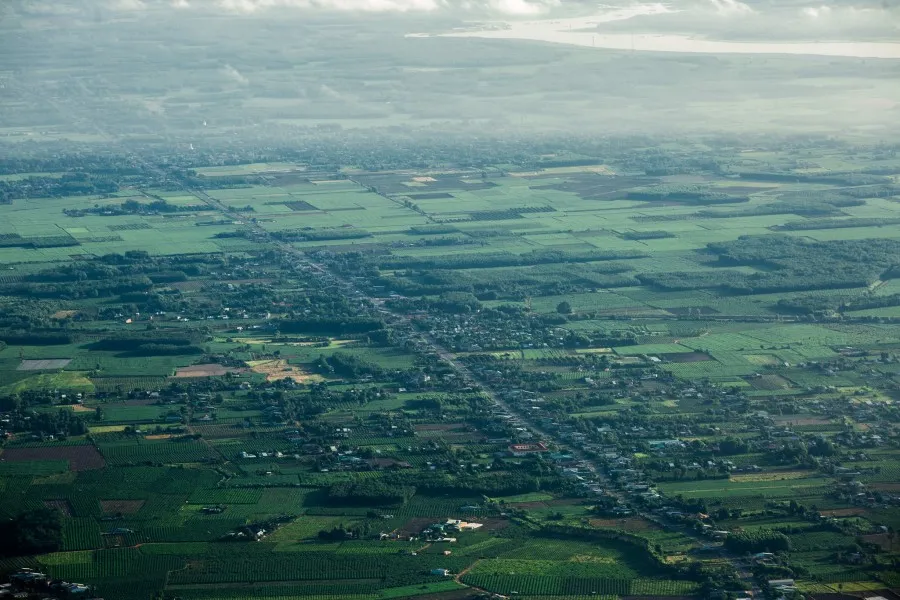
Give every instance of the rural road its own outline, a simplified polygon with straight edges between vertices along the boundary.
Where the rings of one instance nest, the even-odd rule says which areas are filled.
[[[603,475],[604,466],[599,464],[581,448],[570,445],[558,439],[550,432],[536,424],[514,406],[504,400],[496,390],[478,381],[470,369],[449,350],[427,332],[420,332],[408,315],[394,311],[384,305],[383,299],[372,297],[355,287],[353,283],[333,273],[323,265],[312,260],[301,250],[288,243],[277,240],[265,229],[201,190],[185,187],[185,191],[193,195],[228,218],[242,223],[256,234],[259,239],[266,241],[294,260],[302,270],[320,277],[328,284],[341,289],[346,296],[369,304],[390,324],[395,326],[399,324],[407,328],[413,339],[423,347],[433,352],[454,369],[464,382],[481,390],[500,412],[510,415],[545,441],[552,442],[584,463],[593,474],[596,483],[604,486],[618,501],[632,510],[638,515],[669,530],[679,531],[705,545],[710,541],[691,528],[666,522],[659,517],[641,510],[632,503],[624,492],[612,488],[607,478]],[[720,548],[720,557],[729,561],[743,581],[752,585],[752,578],[743,559]]]

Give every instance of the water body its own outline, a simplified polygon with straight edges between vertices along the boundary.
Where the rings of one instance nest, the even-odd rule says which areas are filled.
[[[607,22],[626,19],[639,15],[663,14],[670,11],[661,3],[632,8],[615,10],[594,16],[568,19],[555,19],[482,24],[474,28],[438,34],[442,37],[474,37],[494,39],[530,40],[608,49],[659,52],[728,54],[771,54],[810,55],[865,58],[900,59],[900,43],[888,42],[856,42],[844,41],[822,42],[749,42],[717,40],[673,34],[605,34],[597,31],[597,25]],[[424,34],[410,34],[410,37],[424,37]]]

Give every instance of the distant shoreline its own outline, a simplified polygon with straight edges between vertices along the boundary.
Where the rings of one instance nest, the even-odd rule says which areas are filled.
[[[473,37],[491,39],[527,40],[605,49],[653,52],[718,54],[778,54],[887,59],[900,59],[900,43],[888,42],[827,41],[769,42],[714,40],[680,34],[650,33],[619,33],[609,34],[596,31],[595,26],[601,23],[625,20],[641,15],[663,14],[671,11],[662,5],[657,4],[636,8],[622,9],[588,17],[483,23],[480,29],[433,34],[412,33],[405,37]]]

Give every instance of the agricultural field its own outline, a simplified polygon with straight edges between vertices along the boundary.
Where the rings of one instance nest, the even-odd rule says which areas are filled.
[[[60,188],[70,179],[57,169],[4,174],[0,180],[18,194],[0,207],[0,518],[10,532],[41,541],[17,550],[0,545],[3,576],[27,568],[90,586],[98,597],[132,600],[463,598],[708,598],[773,593],[768,580],[794,578],[801,594],[896,590],[900,402],[899,237],[888,224],[900,213],[895,175],[873,175],[867,160],[896,175],[900,163],[879,148],[839,149],[810,142],[809,148],[727,153],[709,170],[712,149],[678,147],[666,169],[634,163],[645,148],[555,159],[535,155],[521,164],[371,170],[308,164],[287,155],[210,161],[161,181],[158,171],[141,167],[111,187],[98,174],[88,194]],[[845,165],[838,171],[807,171],[792,152],[803,152],[803,164]],[[49,193],[37,196],[22,186],[38,178]]]

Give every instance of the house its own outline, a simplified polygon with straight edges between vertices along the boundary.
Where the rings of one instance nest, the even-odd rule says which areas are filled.
[[[673,439],[664,439],[662,440],[652,440],[648,441],[648,445],[651,450],[659,450],[671,448],[684,448],[685,444],[679,440]]]
[[[473,531],[483,527],[483,524],[479,523],[469,522],[453,519],[448,519],[446,523],[446,527],[451,530],[464,531],[468,530]]]
[[[445,576],[449,576],[450,574],[449,570],[445,568],[435,568],[429,572],[433,575]]]
[[[15,583],[26,584],[45,581],[49,578],[47,575],[43,573],[34,571],[28,568],[24,568],[10,576],[10,582]]]
[[[86,595],[90,593],[90,588],[86,585],[78,583],[72,583],[64,582],[60,585],[60,589],[65,592],[71,596],[80,595]]]
[[[523,443],[511,444],[508,448],[510,455],[519,457],[533,453],[537,453],[546,452],[548,449],[546,445],[542,442],[537,442],[535,443]]]
[[[768,581],[768,585],[773,589],[781,591],[790,591],[796,589],[795,581],[792,579],[776,579]]]

